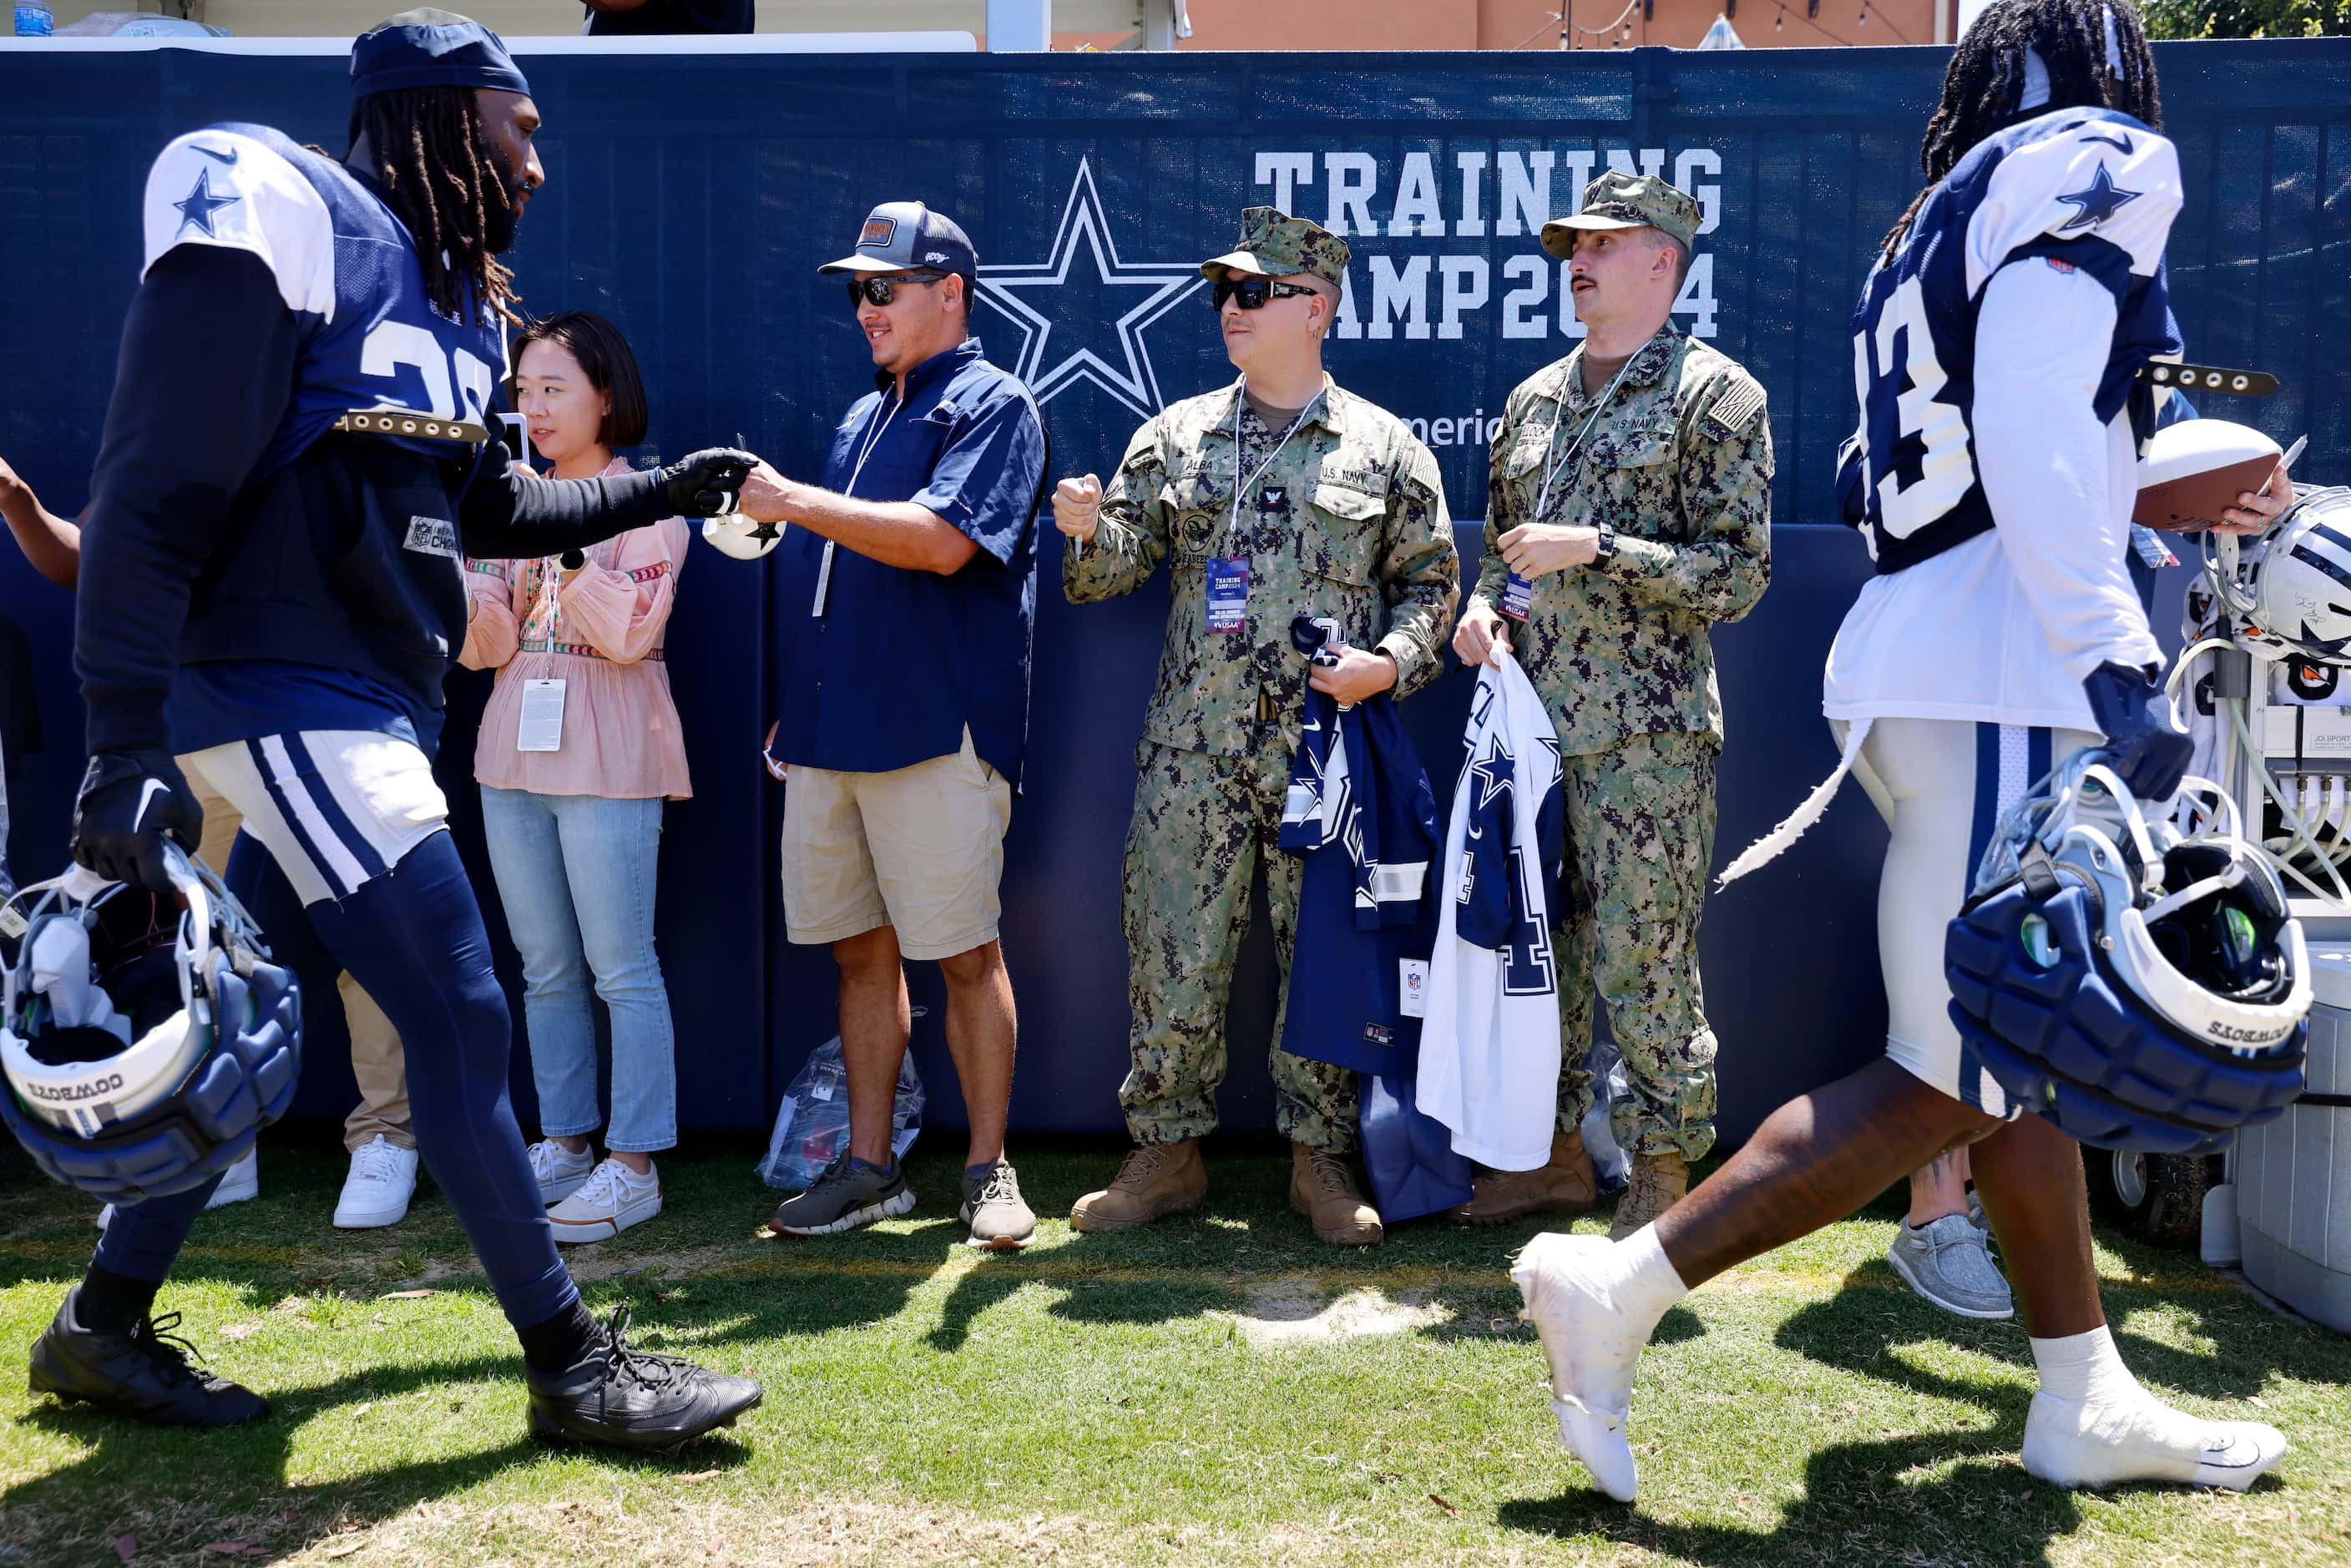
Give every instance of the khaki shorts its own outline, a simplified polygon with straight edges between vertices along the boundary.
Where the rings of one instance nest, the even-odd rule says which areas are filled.
[[[782,840],[782,889],[789,937],[795,944],[829,944],[887,925],[894,927],[903,956],[919,959],[946,958],[998,938],[1004,835],[1008,823],[1010,791],[1007,779],[977,757],[967,730],[959,753],[884,773],[841,772],[795,765],[789,769]]]

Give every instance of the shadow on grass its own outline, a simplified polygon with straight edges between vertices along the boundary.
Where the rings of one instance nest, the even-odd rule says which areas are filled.
[[[2051,1542],[2080,1526],[2081,1514],[2071,1495],[2022,1476],[2000,1450],[2010,1439],[2001,1433],[1953,1432],[1832,1443],[1807,1461],[1802,1495],[1770,1530],[1668,1523],[1655,1520],[1586,1486],[1549,1498],[1512,1500],[1498,1510],[1498,1522],[1510,1529],[1579,1542],[1595,1537],[1670,1558],[1726,1568],[1800,1563],[1968,1562],[2046,1563]],[[1936,1467],[1959,1460],[1951,1473],[1921,1485],[1896,1485],[1893,1478],[1914,1467]],[[1671,1462],[1669,1455],[1646,1458],[1650,1466]]]
[[[141,1526],[141,1553],[201,1556],[220,1535],[224,1517],[277,1515],[266,1538],[250,1542],[236,1561],[269,1561],[292,1555],[344,1529],[375,1524],[556,1451],[521,1432],[499,1447],[311,1485],[256,1483],[252,1478],[284,1476],[305,1416],[366,1400],[381,1403],[443,1386],[489,1378],[518,1387],[519,1361],[509,1357],[472,1357],[361,1369],[328,1381],[272,1388],[270,1416],[244,1426],[208,1431],[147,1427],[88,1406],[45,1400],[16,1421],[88,1446],[77,1460],[0,1492],[0,1517],[9,1520],[9,1537],[36,1552],[29,1562],[93,1561],[96,1551],[67,1555],[62,1545],[113,1528],[92,1521],[99,1507],[119,1519],[136,1511],[154,1521]],[[748,1445],[723,1430],[667,1454],[632,1454],[601,1448],[577,1449],[632,1470],[682,1473],[739,1466],[752,1457]],[[171,1540],[173,1516],[184,1508],[186,1542]],[[197,1495],[176,1494],[173,1483],[201,1489]]]
[[[2217,1402],[2259,1394],[2273,1374],[2330,1381],[2351,1381],[2351,1346],[2273,1312],[2245,1294],[2224,1287],[2182,1291],[2147,1276],[2145,1284],[2102,1281],[2101,1299],[2110,1322],[2125,1324],[2114,1335],[2126,1364],[2145,1380]],[[2033,1364],[2022,1321],[1985,1322],[1949,1315],[1907,1291],[1886,1288],[1896,1276],[1882,1260],[1873,1260],[1847,1275],[1845,1290],[1793,1312],[1776,1331],[1774,1342],[1823,1364],[1890,1381],[1940,1398],[1978,1399],[1982,1385],[1943,1377],[1893,1354],[1899,1345],[1934,1339],[2029,1370]],[[2188,1351],[2126,1328],[2133,1312],[2165,1307],[2188,1314],[2190,1331],[2217,1347],[2210,1352]]]

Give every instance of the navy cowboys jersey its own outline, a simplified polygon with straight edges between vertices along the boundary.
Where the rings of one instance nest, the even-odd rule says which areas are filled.
[[[2168,141],[2120,111],[2078,107],[2056,110],[2007,128],[1976,145],[1928,195],[1891,259],[1882,258],[1867,277],[1854,318],[1855,375],[1862,418],[1842,456],[1839,488],[1846,519],[1861,528],[1881,573],[1899,570],[1991,529],[1994,523],[1977,467],[1972,412],[1979,392],[1997,396],[2000,368],[1975,362],[1976,322],[1985,287],[2001,267],[2029,258],[2088,274],[2113,295],[2117,313],[2105,372],[2093,401],[2097,419],[2109,423],[2130,399],[2136,373],[2149,359],[2181,349],[2168,307],[2163,249],[2183,196],[2176,151]]]
[[[503,321],[493,313],[478,327],[451,320],[435,311],[426,295],[413,240],[389,206],[348,169],[263,126],[224,122],[179,137],[159,154],[149,175],[144,205],[145,269],[179,245],[199,245],[246,250],[265,261],[301,329],[300,354],[286,414],[247,482],[262,479],[298,456],[346,412],[388,405],[484,425],[507,366]],[[420,441],[405,444],[434,456],[449,456],[448,444]]]

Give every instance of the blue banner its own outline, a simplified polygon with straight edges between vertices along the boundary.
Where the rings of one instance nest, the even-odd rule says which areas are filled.
[[[822,262],[849,249],[872,204],[918,198],[957,218],[981,252],[977,334],[1041,401],[1060,473],[1105,472],[1151,411],[1231,380],[1196,263],[1229,248],[1244,205],[1282,205],[1345,235],[1354,253],[1329,361],[1338,381],[1404,416],[1436,452],[1472,572],[1490,432],[1510,388],[1577,341],[1561,271],[1537,236],[1600,170],[1663,174],[1700,199],[1706,218],[1676,321],[1747,365],[1768,391],[1777,459],[1774,584],[1752,617],[1717,634],[1728,720],[1718,859],[1765,830],[1834,763],[1817,703],[1822,656],[1868,564],[1833,517],[1834,450],[1855,417],[1849,311],[1878,238],[1917,188],[1917,146],[1947,57],[1935,48],[1692,53],[859,57],[549,54],[517,41],[547,126],[538,141],[549,173],[512,258],[528,308],[592,308],[622,325],[645,368],[653,423],[640,459],[736,439],[813,478],[831,424],[872,383],[867,350]],[[218,119],[255,120],[340,151],[348,110],[342,58],[175,48],[49,49],[0,48],[0,450],[62,512],[81,506],[140,252],[139,204],[147,162],[169,137]],[[2276,373],[2278,397],[2207,408],[2312,444],[2301,477],[2351,477],[2351,391],[2339,355],[2351,280],[2351,40],[2158,46],[2165,102],[2190,193],[2169,249],[2173,292],[2193,358]],[[754,755],[776,707],[766,651],[776,586],[768,571],[696,550],[683,572],[668,656],[689,746],[695,796],[667,812],[659,941],[678,1021],[681,1119],[691,1128],[763,1127],[791,1070],[833,1030],[831,960],[785,943],[778,897],[779,793]],[[1165,592],[1073,611],[1048,569],[1041,589],[1028,793],[1014,808],[1003,936],[1023,1020],[1014,1129],[1114,1130],[1127,1029],[1117,869]],[[1855,789],[1792,855],[1713,902],[1703,943],[1708,1009],[1720,1039],[1724,1134],[1740,1137],[1778,1101],[1864,1059],[1883,1039],[1873,910],[1883,831]],[[0,562],[0,609],[33,640],[50,748],[14,771],[11,859],[21,881],[59,864],[81,722],[69,668],[70,604],[9,553]],[[1235,981],[1228,1126],[1270,1126],[1263,1058],[1275,985],[1260,924]],[[484,679],[459,674],[441,772],[496,928],[469,767]],[[1468,684],[1458,671],[1404,707],[1434,780],[1449,792]],[[303,1107],[339,1116],[350,1096],[326,1019]],[[935,1009],[916,1044],[941,1125],[960,1113]]]

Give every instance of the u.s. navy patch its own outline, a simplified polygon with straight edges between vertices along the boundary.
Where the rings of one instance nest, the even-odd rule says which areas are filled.
[[[1726,434],[1737,434],[1744,428],[1765,402],[1765,393],[1760,384],[1750,380],[1742,380],[1732,384],[1716,400],[1707,417]]]
[[[456,530],[453,523],[447,520],[422,516],[411,516],[403,546],[407,550],[452,559],[459,557]]]

